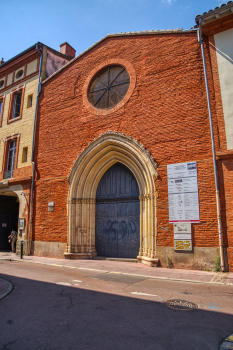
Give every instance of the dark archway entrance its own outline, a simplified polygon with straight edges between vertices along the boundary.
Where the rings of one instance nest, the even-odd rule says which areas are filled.
[[[120,163],[116,163],[104,174],[98,186],[96,196],[96,236],[95,243],[97,254],[98,256],[125,258],[135,258],[139,255],[140,241],[140,213],[139,188],[136,180],[132,172],[127,167]]]
[[[17,233],[18,229],[19,205],[19,203],[17,195],[13,192],[8,191],[7,195],[4,195],[0,194],[0,250],[11,250],[11,245],[8,241],[8,237],[10,234],[12,229],[14,229]]]

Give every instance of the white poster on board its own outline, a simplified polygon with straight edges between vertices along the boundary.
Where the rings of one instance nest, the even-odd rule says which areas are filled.
[[[168,184],[169,211],[169,223],[184,222],[196,223],[200,222],[199,213],[198,183],[197,180],[197,169],[196,162],[191,162],[187,163],[172,164],[167,166]]]

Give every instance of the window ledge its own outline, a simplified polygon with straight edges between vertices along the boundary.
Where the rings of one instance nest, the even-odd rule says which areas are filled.
[[[8,179],[9,185],[11,185],[15,183],[26,183],[31,182],[32,178],[32,176],[26,176],[28,177],[14,178]]]
[[[220,151],[216,152],[217,159],[220,159],[218,160],[222,159],[222,160],[226,159],[233,158],[233,150],[226,150],[224,151]]]
[[[21,116],[13,119],[8,120],[8,124],[21,119],[23,118]]]

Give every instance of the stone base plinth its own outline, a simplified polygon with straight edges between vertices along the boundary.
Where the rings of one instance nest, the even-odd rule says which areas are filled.
[[[98,254],[94,253],[64,253],[65,260],[66,259],[91,259]]]
[[[143,256],[137,256],[137,259],[139,262],[152,267],[158,267],[159,265],[159,259],[157,258],[151,258]]]
[[[66,248],[67,244],[68,243],[56,242],[52,242],[36,241],[32,241],[31,244],[31,255],[43,257],[60,258],[58,259],[64,258],[64,252]]]

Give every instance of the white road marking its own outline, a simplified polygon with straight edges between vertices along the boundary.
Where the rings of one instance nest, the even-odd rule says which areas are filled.
[[[121,272],[109,271],[109,273],[122,274]]]
[[[97,269],[85,268],[79,267],[76,269],[85,270],[93,271],[106,272],[110,272],[106,270],[101,270]]]
[[[55,284],[60,285],[71,286],[71,284],[70,283],[62,282],[58,282]]]
[[[73,282],[83,282],[80,280],[73,280]]]
[[[158,297],[158,295],[154,295],[140,292],[131,292],[131,294],[136,295],[149,296]]]
[[[72,268],[76,269],[76,267],[72,266],[62,266],[68,268]]]

